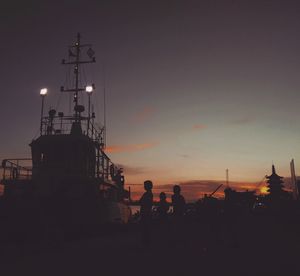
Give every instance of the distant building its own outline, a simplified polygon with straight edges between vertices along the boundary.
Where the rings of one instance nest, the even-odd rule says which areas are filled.
[[[225,202],[239,206],[247,209],[252,208],[256,198],[255,193],[255,191],[247,191],[249,190],[239,192],[229,187],[224,190],[225,196]]]
[[[286,196],[287,191],[284,191],[284,184],[283,177],[280,176],[276,174],[275,167],[276,166],[272,165],[272,173],[270,176],[266,176],[268,185],[267,184],[269,194],[268,197],[273,200],[280,199]]]

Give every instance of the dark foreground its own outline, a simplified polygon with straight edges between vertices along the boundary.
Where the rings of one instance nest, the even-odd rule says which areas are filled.
[[[300,218],[286,215],[250,215],[233,221],[227,221],[219,218],[187,219],[176,223],[172,221],[164,225],[155,222],[152,228],[152,242],[147,246],[142,246],[139,225],[129,225],[125,227],[103,232],[95,236],[74,239],[55,239],[44,241],[28,243],[17,242],[0,244],[1,267],[0,269],[1,275],[121,275],[256,275],[300,275],[299,255],[300,251]]]

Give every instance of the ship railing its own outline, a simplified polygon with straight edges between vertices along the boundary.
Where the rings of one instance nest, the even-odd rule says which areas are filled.
[[[114,165],[111,161],[109,157],[101,150],[100,149],[96,157],[97,162],[96,167],[96,175],[97,177],[101,176],[103,179],[108,180],[112,180],[113,176],[112,177],[113,173],[110,172],[110,169],[111,165]]]
[[[74,116],[55,116],[53,117],[43,117],[42,122],[41,135],[51,135],[70,134],[72,125],[75,120]],[[79,117],[80,122],[83,134],[86,135],[95,141],[102,142],[104,134],[104,127],[99,126],[94,120],[87,117]]]
[[[17,159],[4,159],[2,162],[2,180],[11,180],[15,179],[17,180],[22,179],[27,180],[31,179],[32,175],[32,159],[26,158],[19,158]]]
[[[95,177],[97,178],[101,178],[106,181],[114,183],[123,187],[124,183],[123,169],[122,167],[118,165],[113,163],[103,150],[99,150],[99,151],[96,156],[96,166]]]

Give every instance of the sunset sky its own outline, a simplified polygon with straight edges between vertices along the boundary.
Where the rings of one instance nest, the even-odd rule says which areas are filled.
[[[272,162],[276,165],[278,174],[289,177],[289,161],[294,157],[297,174],[300,163],[300,128],[299,124],[300,88],[300,4],[296,1],[231,1],[227,0],[221,1],[117,1],[6,1],[1,10],[1,82],[0,123],[2,128],[0,142],[0,158],[24,157],[30,155],[29,143],[39,132],[40,104],[39,89],[46,87],[50,90],[46,100],[47,111],[51,105],[59,111],[68,111],[68,97],[60,99],[59,87],[65,83],[67,69],[60,65],[61,59],[67,57],[67,45],[73,44],[77,31],[81,32],[83,42],[92,43],[96,53],[97,63],[86,69],[88,83],[94,82],[97,88],[93,96],[96,113],[101,123],[103,120],[103,90],[105,73],[107,98],[107,150],[113,161],[124,167],[127,184],[140,184],[146,179],[150,179],[163,190],[170,190],[168,184],[181,183],[185,194],[194,193],[201,197],[202,192],[213,191],[218,183],[224,183],[226,167],[235,187],[250,188],[261,181],[266,174],[270,174]],[[141,186],[132,185],[133,192],[141,191]]]

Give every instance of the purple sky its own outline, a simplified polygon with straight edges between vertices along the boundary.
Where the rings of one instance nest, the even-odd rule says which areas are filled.
[[[39,129],[40,99],[39,88],[48,87],[47,107],[56,107],[59,96],[59,87],[64,84],[66,68],[60,65],[61,59],[67,57],[66,46],[72,44],[78,31],[82,34],[83,41],[94,45],[97,61],[88,72],[88,82],[95,82],[97,89],[93,96],[97,115],[102,121],[103,66],[105,67],[108,109],[108,145],[113,161],[124,165],[128,183],[139,183],[149,178],[160,184],[208,179],[221,180],[225,178],[225,169],[229,167],[231,180],[250,182],[260,181],[263,176],[269,172],[273,160],[280,175],[289,176],[289,160],[295,157],[296,173],[300,161],[299,124],[300,88],[300,5],[295,1],[112,1],[105,1],[10,1],[1,8],[1,97],[0,122],[2,126],[0,152],[1,158],[29,155],[28,145]],[[68,105],[68,100],[60,100],[59,111]]]

